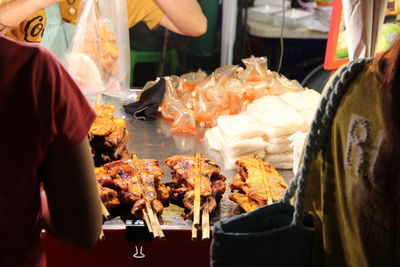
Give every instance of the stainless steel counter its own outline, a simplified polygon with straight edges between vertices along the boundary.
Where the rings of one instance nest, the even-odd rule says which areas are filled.
[[[211,216],[211,223],[242,213],[239,205],[229,200],[228,195],[230,191],[228,185],[237,171],[235,170],[227,170],[223,168],[222,158],[218,152],[208,149],[207,145],[203,137],[206,129],[198,127],[198,132],[196,136],[180,136],[172,135],[169,129],[171,122],[160,117],[155,121],[143,121],[135,120],[132,115],[124,112],[122,108],[123,103],[117,99],[104,96],[103,103],[113,103],[116,107],[116,111],[115,116],[124,118],[127,122],[128,126],[128,130],[131,135],[131,139],[128,143],[128,151],[137,153],[139,158],[150,158],[158,160],[164,172],[163,182],[171,182],[171,171],[163,162],[167,157],[178,154],[193,155],[198,151],[204,156],[212,159],[219,163],[222,169],[222,174],[227,177],[227,189],[218,207]],[[191,229],[191,220],[185,220],[180,216],[184,209],[175,205],[171,205],[165,208],[161,216],[163,229]],[[105,222],[104,227],[106,229],[125,228],[125,224],[118,217],[109,221]],[[291,170],[278,170],[288,183],[293,175]]]

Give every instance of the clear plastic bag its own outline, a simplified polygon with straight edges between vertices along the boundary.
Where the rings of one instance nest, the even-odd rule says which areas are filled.
[[[280,95],[287,92],[291,92],[305,90],[297,80],[290,80],[288,79],[284,76],[277,73],[274,73],[274,81],[271,86],[271,94],[276,95]]]
[[[178,91],[179,85],[179,77],[177,82],[177,76],[175,76],[165,77],[166,81],[166,89],[161,107],[161,113],[163,117],[164,118],[168,120],[175,120],[175,119],[178,115],[179,109],[180,111],[183,107],[179,99],[177,89]]]
[[[252,82],[258,82],[265,81],[271,74],[271,73],[268,69],[267,58],[265,57],[257,57],[251,56],[250,58],[242,59],[242,62],[245,64],[246,68],[243,72],[241,72],[239,76],[242,81],[251,83]]]
[[[76,33],[66,57],[67,69],[78,84],[85,95],[91,97],[95,96],[100,93],[105,93],[120,97],[126,97],[129,89],[129,41],[127,9],[126,0],[104,0],[100,1],[92,0],[81,1],[81,6],[78,20]]]
[[[175,134],[188,135],[196,135],[197,131],[196,130],[196,124],[194,114],[192,110],[186,109],[180,109],[178,113],[178,115],[171,126],[170,131]]]
[[[199,92],[197,97],[197,101],[195,103],[194,110],[195,114],[195,118],[197,122],[209,125],[209,126],[213,126],[215,123],[215,119],[216,107],[215,103],[208,101],[204,93],[205,92]]]
[[[200,70],[196,72],[192,72],[184,74],[180,77],[183,88],[189,91],[194,91],[196,86],[204,80],[207,76],[208,75],[204,72]]]
[[[198,91],[204,93],[208,101],[212,102],[216,105],[218,109],[228,109],[228,97],[227,93],[222,86],[217,83],[215,79],[214,73],[213,73],[197,87]]]
[[[216,69],[214,73],[215,79],[217,82],[219,84],[223,86],[231,79],[232,79],[236,78],[239,67],[240,66],[234,65],[224,65],[226,66],[222,66]]]

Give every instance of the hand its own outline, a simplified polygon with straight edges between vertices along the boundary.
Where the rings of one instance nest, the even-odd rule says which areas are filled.
[[[192,36],[199,36],[203,34],[207,31],[207,19],[203,13],[201,7],[197,1],[198,0],[154,0],[160,7],[163,11],[165,15],[161,20],[160,24],[168,29],[177,33]]]

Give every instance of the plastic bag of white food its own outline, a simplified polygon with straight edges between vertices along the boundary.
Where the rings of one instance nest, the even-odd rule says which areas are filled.
[[[100,1],[92,0],[81,1],[81,5],[78,18],[76,32],[66,57],[67,69],[71,75],[80,87],[83,93],[89,98],[94,97],[100,93],[104,93],[122,98],[128,95],[130,66],[129,63],[129,48],[127,7],[126,0],[104,0]]]

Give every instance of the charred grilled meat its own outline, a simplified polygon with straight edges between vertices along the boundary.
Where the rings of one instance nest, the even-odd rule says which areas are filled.
[[[142,209],[146,201],[149,201],[156,213],[161,213],[163,209],[163,203],[167,202],[169,198],[169,191],[165,185],[161,181],[163,173],[156,160],[148,159],[138,160],[142,171],[139,175],[139,168],[134,164],[133,160],[121,160],[108,163],[96,169],[96,175],[99,186],[104,188],[106,187],[116,192],[118,201],[125,204],[133,205],[132,212],[134,213]],[[103,203],[107,206],[107,202],[103,201]],[[107,198],[102,197],[102,200]]]
[[[269,201],[274,202],[278,201],[282,197],[284,192],[287,187],[287,183],[274,167],[270,163],[251,157],[243,157],[235,163],[240,168],[237,175],[235,176],[230,185],[231,190],[238,190],[238,192],[229,195],[229,198],[233,201],[237,203],[247,212],[254,210],[259,207],[266,205]]]
[[[194,156],[176,155],[166,159],[165,164],[173,170],[172,175],[172,183],[167,184],[170,189],[172,200],[184,206],[189,211],[183,216],[187,218],[191,217],[193,212],[194,198],[194,190],[196,171],[196,159]],[[220,168],[218,164],[212,160],[202,157],[200,167],[201,172],[200,183],[201,209],[207,208],[209,212],[212,212],[216,207],[226,189],[225,177],[220,174]]]
[[[95,164],[96,167],[117,160],[124,160],[129,158],[129,154],[126,145],[130,139],[130,135],[127,130],[127,126],[126,121],[122,118],[114,117],[115,107],[111,104],[104,105],[96,105],[95,109],[97,116],[89,131],[89,139]]]

